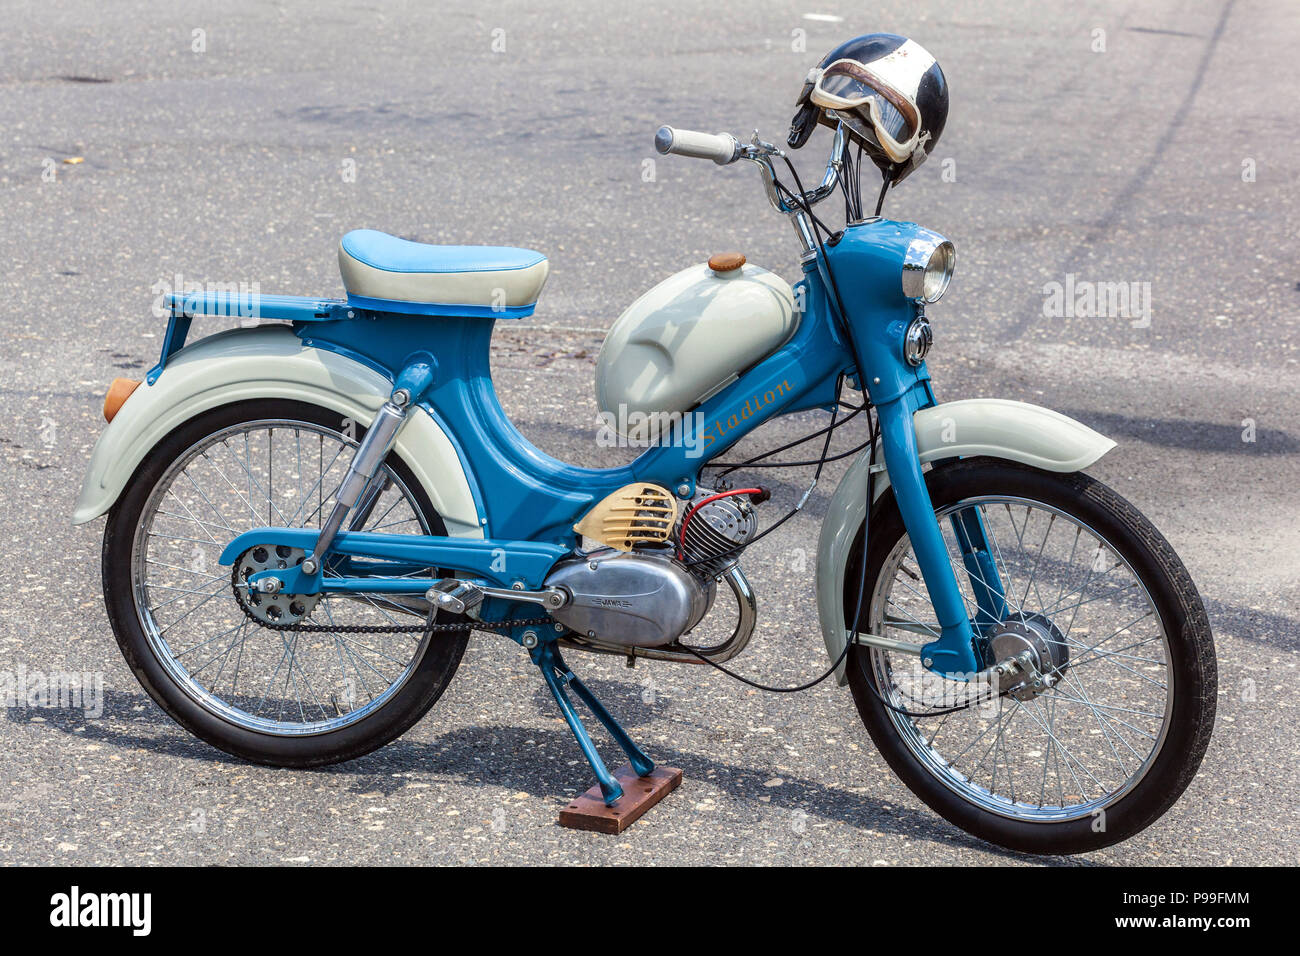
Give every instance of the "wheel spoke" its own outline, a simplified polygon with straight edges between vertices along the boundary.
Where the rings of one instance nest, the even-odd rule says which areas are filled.
[[[232,568],[217,565],[216,554],[241,530],[266,524],[317,528],[357,444],[331,428],[300,420],[275,419],[230,425],[202,439],[168,467],[151,492],[137,525],[132,561],[132,584],[146,643],[180,688],[207,710],[243,727],[272,735],[325,731],[350,724],[388,702],[415,670],[431,633],[391,632],[408,608],[364,593],[338,602],[327,595],[312,598],[314,605],[287,620],[287,629],[265,627],[294,608],[295,595],[263,596],[232,588]],[[412,491],[386,463],[354,512],[352,527],[392,534],[433,534]],[[262,567],[293,559],[270,549]],[[330,628],[317,632],[292,626],[295,620]],[[242,575],[258,565],[236,562]],[[428,569],[403,572],[412,577],[432,574]],[[382,628],[357,635],[355,628]]]
[[[1057,820],[1083,816],[1114,801],[1145,775],[1163,743],[1171,705],[1167,641],[1147,585],[1132,570],[1113,545],[1066,511],[1031,499],[989,495],[940,507],[935,515],[944,531],[952,568],[973,617],[980,606],[980,589],[1003,594],[1005,620],[985,626],[984,640],[997,633],[1030,635],[997,647],[1029,648],[1041,662],[1040,672],[1052,686],[1017,699],[1004,690],[995,710],[974,706],[929,717],[914,706],[935,700],[934,688],[923,692],[920,680],[939,681],[938,675],[893,666],[900,653],[871,647],[866,656],[877,675],[891,675],[880,687],[886,699],[907,704],[908,715],[884,712],[915,761],[966,800],[1000,815],[1029,820]],[[871,591],[868,624],[873,634],[886,627],[939,638],[928,595],[914,571],[916,560],[905,534],[892,548]],[[986,541],[966,543],[986,551],[980,562],[967,562],[962,550],[967,528],[982,527]]]

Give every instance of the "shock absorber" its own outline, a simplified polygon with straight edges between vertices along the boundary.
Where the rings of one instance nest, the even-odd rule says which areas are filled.
[[[425,362],[414,362],[404,368],[389,398],[378,410],[353,458],[338,491],[335,503],[324,525],[313,550],[301,563],[304,574],[317,574],[322,557],[327,553],[349,512],[361,498],[377,474],[381,465],[393,447],[400,429],[410,409],[433,382],[433,369]]]

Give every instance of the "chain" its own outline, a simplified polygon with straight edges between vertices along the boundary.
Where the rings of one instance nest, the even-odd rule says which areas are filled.
[[[256,623],[271,630],[311,633],[420,633],[427,631],[438,633],[477,630],[499,633],[515,627],[538,626],[552,623],[551,619],[546,617],[495,622],[487,622],[469,619],[462,623],[435,624],[430,621],[419,625],[333,625],[290,623],[279,624],[260,620],[244,607],[245,614]]]
[[[236,602],[250,620],[263,627],[277,631],[290,631],[308,633],[420,633],[427,631],[438,633],[462,632],[476,630],[499,633],[515,627],[549,625],[553,621],[548,617],[521,619],[496,622],[487,622],[470,619],[461,622],[442,624],[433,623],[432,618],[437,609],[431,609],[430,617],[425,623],[417,625],[334,625],[294,623],[277,623],[263,620],[255,616],[245,601],[236,594]],[[232,576],[232,586],[237,590],[244,586],[237,578],[238,561]]]

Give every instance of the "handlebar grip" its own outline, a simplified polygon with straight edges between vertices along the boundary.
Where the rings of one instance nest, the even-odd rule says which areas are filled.
[[[678,130],[668,126],[663,126],[657,132],[655,138],[655,147],[660,154],[675,154],[692,157],[710,159],[719,165],[726,165],[737,159],[740,153],[740,145],[734,137],[727,133],[711,134],[689,130]]]

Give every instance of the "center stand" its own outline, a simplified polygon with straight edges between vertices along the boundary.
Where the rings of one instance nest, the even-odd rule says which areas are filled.
[[[597,778],[598,784],[569,804],[560,814],[559,823],[567,827],[616,834],[621,832],[681,783],[681,769],[656,766],[587,687],[567,666],[559,651],[554,637],[537,643],[529,649],[530,657],[539,668],[560,710]],[[629,759],[629,763],[612,775],[602,759],[567,693],[569,686],[612,736]]]

